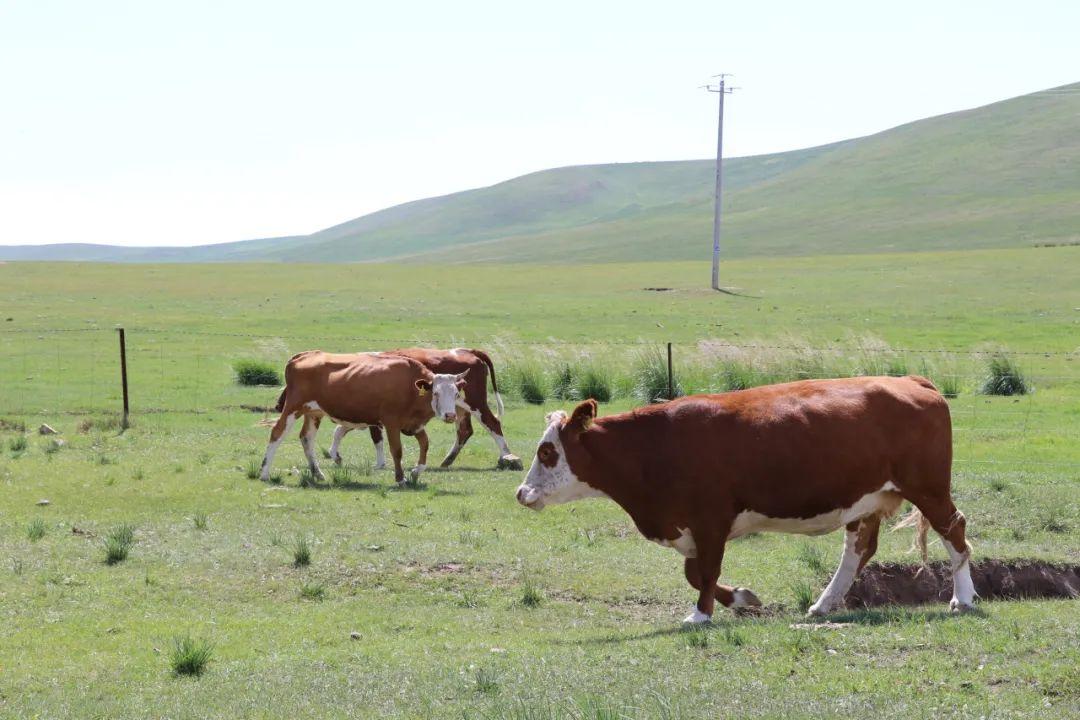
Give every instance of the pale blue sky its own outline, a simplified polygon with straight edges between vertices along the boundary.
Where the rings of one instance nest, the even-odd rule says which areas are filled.
[[[485,185],[535,170],[573,164],[710,157],[715,147],[715,97],[696,88],[717,71],[733,72],[741,90],[729,99],[725,136],[727,155],[755,154],[808,146],[882,130],[904,122],[1080,80],[1080,2],[691,2],[406,2],[149,2],[0,0],[0,244],[80,241],[131,245],[204,243],[311,232],[398,202]]]

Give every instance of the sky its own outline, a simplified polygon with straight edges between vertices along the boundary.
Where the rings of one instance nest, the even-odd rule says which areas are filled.
[[[725,157],[777,152],[868,134],[911,121],[1080,80],[1080,2],[784,2],[469,2],[376,3],[352,0],[307,2],[0,0],[0,244],[91,242],[124,245],[188,245],[310,233],[393,204],[490,184],[544,168],[578,164],[703,158],[715,155],[716,97],[699,88],[716,72],[734,73],[725,110]]]

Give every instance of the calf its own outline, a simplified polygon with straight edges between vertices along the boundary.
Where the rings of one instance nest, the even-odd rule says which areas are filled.
[[[499,417],[494,414],[488,404],[487,383],[489,375],[500,417],[503,412],[503,402],[498,390],[494,367],[490,357],[484,351],[458,348],[449,350],[442,350],[422,348],[406,348],[388,351],[384,354],[407,357],[421,363],[433,373],[458,374],[468,372],[462,398],[458,400],[457,439],[441,463],[441,467],[449,467],[473,433],[472,419],[476,418],[490,433],[498,448],[499,454],[498,468],[522,469],[520,458],[511,453],[504,437]],[[376,467],[382,467],[386,464],[380,427],[372,426],[369,431],[376,450]],[[336,428],[330,452],[332,458],[336,463],[341,464],[340,444],[344,436],[353,428],[341,425]]]
[[[905,498],[915,505],[908,523],[918,525],[918,542],[925,560],[928,527],[940,534],[952,562],[954,612],[970,609],[974,598],[964,517],[951,500],[951,423],[948,405],[930,381],[920,377],[868,377],[847,379],[802,381],[716,395],[691,396],[598,419],[595,400],[583,401],[568,418],[561,410],[551,414],[531,467],[516,494],[520,503],[533,509],[586,497],[609,497],[627,511],[644,537],[682,553],[686,579],[699,593],[697,605],[684,622],[699,623],[711,619],[715,599],[732,608],[761,604],[750,590],[717,585],[726,542],[751,532],[770,531],[815,535],[846,527],[843,555],[834,577],[808,612],[819,616],[841,606],[856,575],[875,553],[880,522],[894,513]]]
[[[386,431],[394,463],[396,482],[403,483],[401,433],[415,436],[420,448],[419,463],[410,471],[414,481],[425,468],[428,440],[424,427],[431,418],[437,416],[449,423],[455,422],[458,394],[465,383],[464,375],[434,374],[417,362],[405,357],[358,354],[331,354],[319,351],[306,351],[291,357],[285,368],[286,386],[279,399],[277,409],[282,413],[272,429],[261,471],[262,480],[268,479],[273,456],[284,435],[299,417],[305,418],[299,438],[315,479],[325,480],[315,457],[315,438],[322,418],[327,417],[341,426],[354,427],[383,426]]]

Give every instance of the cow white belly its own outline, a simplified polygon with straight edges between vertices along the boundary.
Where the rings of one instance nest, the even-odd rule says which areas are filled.
[[[304,408],[319,416],[326,416],[334,423],[351,430],[368,428],[369,424],[346,422],[328,415],[316,401],[310,401],[304,404]]]
[[[831,532],[855,520],[877,513],[892,514],[903,500],[892,483],[888,482],[879,490],[862,496],[850,507],[837,509],[815,516],[805,518],[791,517],[772,517],[753,511],[745,511],[738,514],[733,523],[727,539],[734,539],[752,532],[777,532],[808,535],[817,535]]]

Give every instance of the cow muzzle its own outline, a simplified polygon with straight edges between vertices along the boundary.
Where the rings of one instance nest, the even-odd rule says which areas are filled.
[[[540,497],[540,493],[534,488],[529,487],[525,485],[522,485],[518,488],[516,496],[519,503],[526,507],[535,510],[542,510],[543,504]]]
[[[443,421],[448,424],[455,422],[456,418],[456,413],[444,413],[442,417]]]

